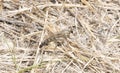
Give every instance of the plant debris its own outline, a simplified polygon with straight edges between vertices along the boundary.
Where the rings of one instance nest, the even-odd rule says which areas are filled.
[[[118,0],[0,0],[0,72],[3,73],[120,73],[120,1]]]

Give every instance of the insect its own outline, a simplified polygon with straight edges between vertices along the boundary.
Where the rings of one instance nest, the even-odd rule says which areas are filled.
[[[56,38],[62,38],[60,37],[65,38],[68,36],[69,36],[69,34],[73,31],[69,28],[67,29],[65,29],[57,33],[52,35],[53,36],[50,36],[47,38],[42,42],[41,43],[39,47],[42,48],[42,47],[47,45],[52,41],[56,40]]]

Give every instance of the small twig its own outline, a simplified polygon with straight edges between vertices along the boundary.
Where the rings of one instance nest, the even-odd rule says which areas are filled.
[[[30,8],[25,8],[17,10],[10,11],[9,10],[8,15],[12,13],[13,13],[13,15],[19,14],[19,13],[33,9],[34,7],[28,7]],[[43,5],[39,5],[35,7],[39,8],[42,9],[46,7],[62,7],[63,5],[63,4],[45,4]],[[77,7],[84,8],[88,6],[84,6],[79,4],[65,4],[64,3],[64,7]]]
[[[0,17],[0,22],[5,22],[10,24],[14,24],[18,26],[25,26],[30,27],[31,24],[29,23],[27,23],[15,20],[11,20],[6,18]]]

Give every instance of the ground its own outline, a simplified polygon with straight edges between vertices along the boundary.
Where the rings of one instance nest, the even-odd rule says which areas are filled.
[[[120,73],[120,1],[118,0],[0,0],[0,72],[3,73]]]

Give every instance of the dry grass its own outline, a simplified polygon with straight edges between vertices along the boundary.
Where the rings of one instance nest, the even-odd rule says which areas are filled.
[[[118,0],[63,0],[0,0],[0,72],[3,73],[120,73],[120,1]]]

